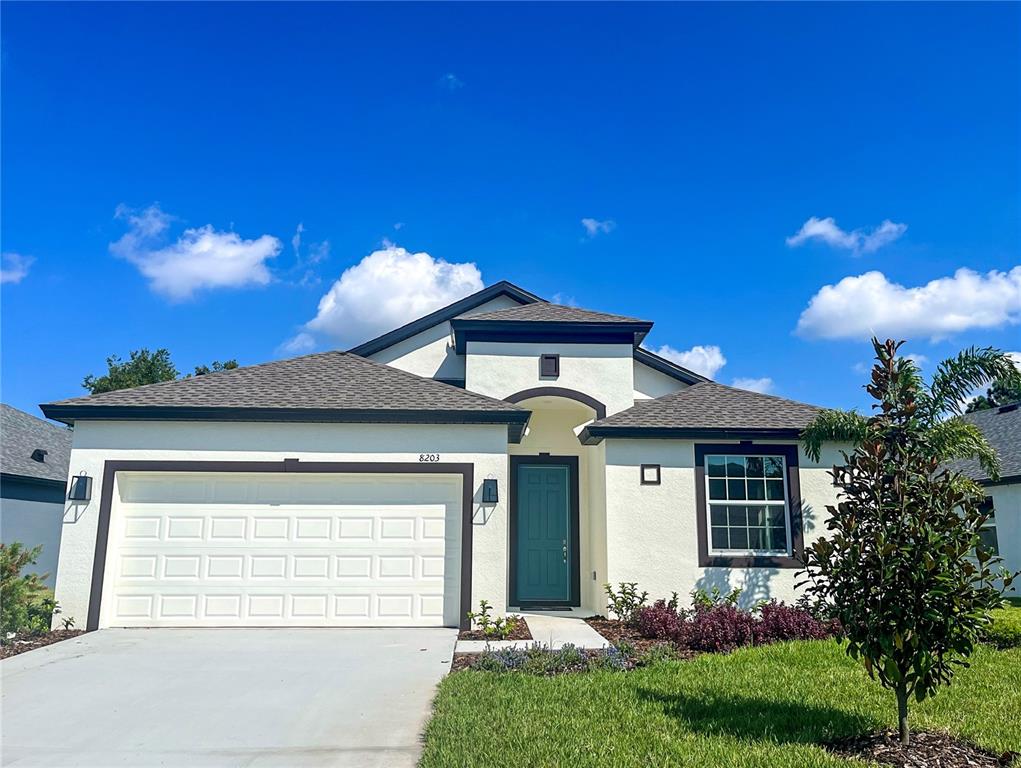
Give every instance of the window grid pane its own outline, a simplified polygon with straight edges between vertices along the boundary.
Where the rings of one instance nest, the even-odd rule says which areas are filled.
[[[784,460],[781,456],[709,455],[705,459],[709,506],[711,549],[719,550],[786,553],[788,540],[786,491],[784,477]]]

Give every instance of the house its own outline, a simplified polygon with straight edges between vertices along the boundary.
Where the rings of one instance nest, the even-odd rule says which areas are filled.
[[[64,509],[64,498],[72,439],[70,430],[38,418],[5,404],[0,404],[0,514],[0,539],[5,545],[20,541],[26,548],[43,547],[33,571],[46,576],[42,583],[52,588],[55,583]]]
[[[978,482],[986,491],[985,506],[991,517],[983,531],[983,538],[987,546],[1002,558],[1004,567],[1013,572],[1021,571],[1021,403],[1013,403],[994,408],[965,414],[963,418],[977,426],[997,453],[1000,461],[1000,475],[995,481],[980,466],[976,459],[953,461],[952,467]]]
[[[805,540],[822,531],[819,516],[836,497],[828,470],[839,457],[834,448],[813,463],[798,446],[798,433],[819,410],[813,406],[719,385],[642,348],[651,321],[553,304],[503,281],[357,347],[43,405],[46,416],[75,426],[70,472],[93,479],[90,497],[80,501],[62,539],[56,594],[65,612],[91,628],[118,626],[295,626],[463,625],[468,608],[486,598],[499,613],[514,607],[605,613],[604,582],[634,581],[655,596],[701,587],[745,587],[745,599],[793,598],[797,557]]]

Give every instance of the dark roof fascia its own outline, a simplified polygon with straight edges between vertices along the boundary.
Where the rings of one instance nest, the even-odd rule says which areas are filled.
[[[54,504],[62,504],[64,500],[65,486],[65,481],[27,476],[7,473],[0,473],[0,498],[10,500],[16,500]]]
[[[769,440],[799,440],[801,433],[801,429],[704,429],[661,427],[610,426],[588,426],[579,433],[579,441],[585,445],[595,445],[607,438],[630,439],[726,440],[752,441]]]
[[[48,418],[70,424],[77,420],[223,421],[344,423],[418,424],[508,424],[510,442],[518,443],[532,413],[524,409],[489,411],[450,410],[346,409],[257,408],[71,405],[46,404],[41,407]]]
[[[529,304],[544,300],[539,297],[506,281],[502,281],[402,326],[352,348],[348,352],[364,357],[369,356],[407,339],[440,323],[445,322],[501,296],[507,296],[523,304]]]
[[[692,384],[711,380],[661,357],[641,347],[637,347],[634,352],[634,359],[661,373],[688,384]]]
[[[474,320],[470,318],[459,318],[450,321],[454,334],[454,346],[456,354],[465,354],[467,341],[528,342],[592,343],[631,343],[636,349],[652,326],[651,322],[624,323],[620,322],[536,321],[514,321]]]
[[[1012,476],[1001,477],[995,481],[989,478],[981,479],[976,481],[983,487],[992,486],[1010,485],[1016,483],[1021,483],[1021,475],[1010,475]]]

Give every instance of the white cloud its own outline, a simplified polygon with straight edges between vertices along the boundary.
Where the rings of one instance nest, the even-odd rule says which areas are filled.
[[[599,220],[592,218],[581,218],[581,224],[586,232],[587,237],[591,239],[600,234],[607,234],[616,228],[616,222],[610,219],[604,220]]]
[[[813,216],[808,219],[796,234],[786,239],[787,245],[793,247],[799,246],[812,239],[820,240],[832,247],[851,251],[856,255],[864,253],[871,253],[901,237],[907,229],[907,224],[895,223],[888,219],[872,230],[858,229],[847,231],[840,228],[833,217],[821,219]]]
[[[13,252],[4,252],[0,257],[0,283],[5,284],[9,283],[14,284],[20,283],[27,275],[31,266],[35,260],[34,257],[28,256]]]
[[[299,257],[302,235],[304,231],[304,227],[303,223],[299,223],[291,240],[293,250],[296,257]]]
[[[735,378],[732,383],[733,387],[759,393],[766,394],[771,393],[774,388],[774,383],[772,379],[768,377],[760,378]]]
[[[929,362],[929,358],[922,354],[914,353],[905,355],[905,358],[911,360],[920,368],[924,366]]]
[[[800,336],[833,339],[844,338],[861,339],[873,335],[903,338],[926,336],[936,339],[973,328],[996,328],[1021,322],[1021,265],[1007,272],[991,271],[984,275],[965,268],[957,270],[953,276],[936,279],[918,287],[907,287],[889,281],[882,272],[874,271],[845,278],[835,285],[826,285],[814,295],[799,319],[796,331]]]
[[[384,247],[368,255],[357,264],[347,269],[320,300],[316,317],[307,323],[304,330],[308,333],[327,335],[346,344],[355,344],[402,325],[483,288],[482,276],[474,263],[452,264],[424,252],[412,253],[385,240]]]
[[[558,292],[553,295],[552,299],[552,303],[565,306],[574,307],[578,307],[579,305],[576,299],[571,295]]]
[[[465,83],[454,74],[448,72],[439,78],[437,83],[440,87],[449,91],[455,91],[464,87]]]
[[[711,378],[726,364],[726,359],[718,346],[710,345],[697,345],[686,351],[679,351],[667,345],[663,345],[654,353],[696,373]]]
[[[280,345],[277,351],[292,355],[298,355],[309,352],[315,348],[316,344],[314,337],[309,333],[302,331]]]
[[[119,205],[115,216],[128,222],[128,233],[109,246],[111,253],[134,264],[149,281],[153,290],[175,301],[191,298],[195,291],[203,289],[265,285],[272,280],[266,261],[277,256],[281,249],[281,242],[275,237],[266,234],[254,240],[244,240],[237,233],[216,230],[210,225],[186,229],[176,242],[166,245],[166,235],[173,218],[155,204],[139,212]]]

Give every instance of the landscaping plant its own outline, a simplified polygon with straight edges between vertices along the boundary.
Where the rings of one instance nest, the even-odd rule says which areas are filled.
[[[479,629],[487,639],[504,640],[518,627],[518,618],[514,616],[500,617],[491,617],[492,605],[485,600],[480,600],[480,611],[467,613],[468,620]]]
[[[0,642],[6,643],[9,638],[18,634],[41,634],[49,631],[53,614],[59,612],[56,602],[48,596],[48,592],[41,582],[45,575],[22,572],[28,567],[36,563],[42,548],[26,549],[19,541],[0,545]]]
[[[848,654],[862,663],[868,675],[896,694],[901,744],[909,744],[908,697],[923,701],[952,679],[956,667],[964,666],[990,620],[990,611],[1002,604],[1002,593],[1013,577],[1004,571],[994,573],[995,558],[982,546],[978,533],[988,518],[979,508],[984,495],[975,483],[943,466],[948,459],[976,457],[995,479],[997,467],[996,454],[975,427],[958,417],[964,396],[989,379],[1019,376],[1009,357],[993,350],[968,350],[941,364],[927,386],[912,360],[897,355],[902,343],[873,339],[877,362],[865,390],[876,400],[870,419],[851,412],[824,412],[806,429],[802,439],[809,455],[818,461],[823,440],[851,441],[855,447],[830,474],[843,493],[839,504],[828,507],[827,534],[805,549],[808,595],[826,602],[840,623]]]
[[[634,623],[637,613],[645,604],[649,594],[645,591],[638,593],[637,584],[633,582],[629,583],[621,582],[618,586],[618,590],[614,591],[610,583],[604,584],[604,591],[608,600],[607,609],[620,621],[629,625]]]

